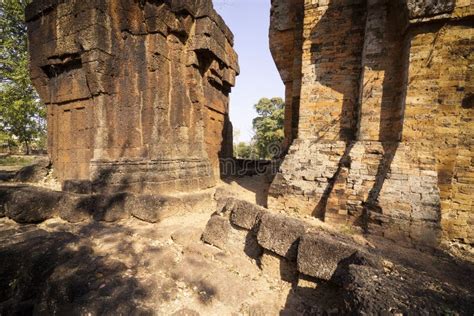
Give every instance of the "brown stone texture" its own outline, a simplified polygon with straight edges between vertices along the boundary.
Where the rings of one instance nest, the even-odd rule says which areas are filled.
[[[289,0],[273,0],[272,5],[271,45],[274,58],[287,89],[287,126],[287,141],[291,145],[270,189],[269,208],[319,217],[328,222],[360,225],[368,231],[411,245],[438,246],[440,242],[459,242],[470,245],[474,243],[473,217],[474,171],[473,141],[474,137],[473,72],[474,5],[471,1],[401,0],[306,0],[302,3]]]
[[[302,273],[319,279],[330,280],[337,268],[340,261],[351,256],[358,251],[358,248],[352,244],[339,240],[334,236],[321,233],[314,233],[304,235],[299,242],[297,264],[298,270]]]
[[[228,219],[222,216],[214,215],[208,222],[202,236],[202,240],[207,243],[215,246],[221,249],[225,249],[226,245],[228,242],[230,232],[232,228],[230,223]]]
[[[409,17],[412,18],[420,17],[433,16],[438,15],[442,13],[447,13],[453,11],[455,4],[455,0],[407,0],[407,5],[409,12]]]
[[[254,230],[258,224],[263,215],[269,212],[264,208],[254,204],[247,201],[240,200],[233,198],[227,198],[225,206],[225,210],[230,212],[230,219],[231,223],[241,228],[249,230]]]
[[[269,32],[270,44],[270,49],[285,86],[285,118],[284,129],[285,137],[283,149],[287,150],[292,140],[296,138],[298,134],[298,121],[301,84],[302,41],[302,35],[301,30],[303,26],[304,0],[298,0],[278,1],[272,1],[271,18],[271,24]]]
[[[294,303],[298,308],[294,310],[285,309],[283,314],[313,315],[338,314],[346,315],[359,314],[373,315],[388,314],[443,314],[448,310],[461,315],[471,315],[474,308],[471,283],[466,282],[466,275],[471,275],[473,268],[471,264],[452,257],[440,251],[430,253],[404,247],[383,238],[374,237],[370,243],[359,235],[349,235],[335,230],[313,218],[296,218],[292,215],[272,214],[268,211],[258,220],[258,224],[250,228],[239,229],[231,223],[232,219],[225,215],[234,212],[241,212],[243,207],[250,208],[250,203],[229,197],[224,203],[223,212],[210,218],[203,234],[203,240],[226,251],[225,255],[211,257],[215,260],[220,257],[228,258],[233,253],[243,252],[252,259],[256,259],[261,270],[266,276],[291,283],[292,292],[303,290],[302,300]],[[257,252],[249,252],[255,245],[255,232],[260,246]],[[322,307],[329,303],[333,308],[316,309],[312,306]],[[245,235],[245,246],[241,246]],[[293,245],[292,256],[288,256]]]
[[[301,237],[308,229],[304,222],[282,215],[268,213],[262,216],[260,224],[258,228],[257,239],[260,246],[290,260],[296,261],[298,245]]]
[[[64,183],[78,181],[92,181],[93,191],[130,191],[142,193],[159,193],[206,188],[214,184],[214,177],[219,175],[218,158],[232,156],[232,128],[228,118],[228,95],[238,72],[237,56],[233,49],[233,35],[213,8],[211,0],[189,1],[176,0],[166,1],[106,0],[89,1],[69,0],[35,0],[27,9],[26,16],[30,46],[32,80],[42,99],[48,106],[48,128],[49,150],[57,177]]]

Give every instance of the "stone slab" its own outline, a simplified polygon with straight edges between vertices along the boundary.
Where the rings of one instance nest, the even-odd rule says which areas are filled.
[[[38,223],[53,217],[59,213],[58,206],[63,193],[32,187],[22,187],[20,188],[15,188],[15,190],[9,194],[5,204],[5,215],[9,218],[19,223]]]
[[[290,260],[295,260],[299,241],[301,236],[306,232],[307,226],[306,224],[299,220],[277,214],[272,214],[268,213],[263,215],[261,221],[257,235],[257,240],[262,247]]]
[[[214,215],[208,222],[206,226],[203,234],[201,239],[205,242],[209,244],[213,245],[221,249],[225,249],[229,234],[232,228],[230,224],[228,219],[218,215]]]
[[[254,229],[258,223],[260,219],[267,211],[266,209],[255,204],[242,200],[232,198],[228,198],[223,210],[230,211],[230,217],[231,223],[239,227],[250,230]]]
[[[339,262],[357,252],[357,247],[341,241],[334,237],[323,233],[308,233],[301,238],[298,249],[297,266],[299,272],[314,277],[325,280],[330,280],[336,270]]]

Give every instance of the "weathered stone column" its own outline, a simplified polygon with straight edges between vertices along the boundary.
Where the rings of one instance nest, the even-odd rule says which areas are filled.
[[[436,178],[436,188],[431,194],[437,193],[440,205],[438,214],[443,234],[443,240],[457,243],[474,244],[474,206],[473,202],[474,184],[474,155],[473,150],[474,128],[473,73],[474,56],[472,50],[474,43],[474,31],[472,24],[474,13],[474,4],[469,1],[431,1],[431,3],[419,3],[415,1],[407,1],[410,21],[410,29],[407,36],[410,43],[410,54],[404,119],[402,140],[406,142],[417,143],[424,155],[419,158],[422,163],[434,165],[430,172]],[[429,199],[425,177],[421,177],[420,185],[426,189],[421,194],[424,199],[423,203],[418,209],[418,216],[425,216],[426,206],[433,205],[433,198]]]
[[[271,187],[269,201],[271,207],[320,216],[321,210],[326,208],[329,194],[327,188],[335,185],[328,180],[341,172],[338,161],[343,160],[351,141],[355,139],[356,129],[357,107],[361,59],[365,22],[365,1],[338,1],[334,4],[330,1],[314,1],[306,0],[302,9],[304,14],[294,14],[302,20],[303,30],[302,34],[301,51],[294,49],[293,53],[301,53],[301,70],[299,82],[293,89],[299,88],[298,98],[286,103],[296,112],[291,116],[297,118],[297,139],[294,140],[277,176]],[[282,64],[279,68],[281,75],[293,72],[292,64]],[[276,50],[274,56],[277,62],[282,58]],[[274,1],[273,6],[282,2]]]
[[[233,49],[233,36],[219,15],[214,11],[211,0],[191,1],[174,0],[165,2],[102,0],[95,1],[55,0],[36,0],[28,7],[26,15],[29,33],[32,79],[42,99],[48,105],[49,149],[57,177],[69,188],[91,186],[94,191],[125,191],[157,193],[202,189],[214,185],[214,176],[219,176],[218,160],[232,155],[232,140],[231,127],[228,117],[228,95],[238,72],[237,56]]]
[[[285,139],[282,148],[282,152],[286,152],[291,144],[298,134],[299,109],[301,85],[302,40],[303,28],[304,0],[294,0],[288,1],[276,0],[272,0],[271,19],[269,35],[270,43],[270,49],[285,86],[285,122],[284,129]]]

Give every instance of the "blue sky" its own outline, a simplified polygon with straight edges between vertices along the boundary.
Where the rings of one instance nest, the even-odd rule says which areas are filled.
[[[250,141],[253,134],[252,127],[252,120],[256,115],[253,106],[261,97],[284,97],[284,87],[269,50],[268,34],[270,15],[270,0],[213,0],[215,8],[223,18],[234,34],[235,40],[234,47],[238,54],[241,73],[237,78],[236,85],[232,90],[230,97],[230,117],[234,127],[240,131],[239,141]]]

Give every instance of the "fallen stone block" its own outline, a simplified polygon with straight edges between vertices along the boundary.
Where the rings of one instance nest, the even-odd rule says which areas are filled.
[[[328,234],[322,233],[307,233],[301,239],[298,249],[297,263],[298,271],[304,274],[321,279],[330,280],[336,270],[339,262],[343,259],[348,257],[357,252],[358,248],[354,245],[344,242],[337,238]]]
[[[63,195],[63,193],[32,187],[23,187],[21,188],[17,188],[9,195],[5,205],[6,210],[5,215],[11,219],[19,223],[38,223],[53,217],[59,213],[58,205]]]
[[[80,222],[89,219],[93,219],[97,221],[113,222],[130,217],[130,212],[126,205],[127,200],[129,199],[131,195],[124,193],[117,193],[115,194],[83,195],[71,194],[64,194],[58,207],[59,211],[59,217],[69,222],[74,223]]]
[[[215,198],[217,202],[216,209],[216,213],[218,213],[224,216],[229,216],[232,211],[235,207],[235,203],[236,203],[241,200],[239,200],[231,196],[221,196],[216,192],[215,196],[214,194],[214,200]],[[218,190],[221,191],[223,190]]]
[[[254,229],[258,223],[260,219],[267,211],[266,209],[255,204],[246,201],[233,199],[231,198],[227,200],[232,204],[230,218],[231,222],[236,226],[250,230]]]
[[[94,205],[92,196],[84,196],[72,194],[65,194],[61,200],[58,206],[59,212],[59,217],[64,220],[71,223],[76,223],[84,221],[91,218],[94,210]]]
[[[131,195],[126,193],[118,193],[114,194],[109,194],[93,195],[88,199],[84,199],[82,202],[84,208],[89,210],[94,220],[99,221],[112,222],[128,218],[130,215],[129,209],[126,204],[129,199]],[[81,206],[79,205],[78,209],[81,209]]]
[[[209,206],[210,194],[192,194],[181,197],[176,197],[156,195],[136,195],[126,192],[106,194],[96,194],[92,195],[53,191],[24,185],[16,186],[0,186],[0,216],[6,216],[20,223],[38,223],[53,217],[57,216],[66,221],[73,223],[81,222],[90,219],[98,221],[112,222],[128,218],[132,215],[141,220],[154,223],[182,211],[187,211],[195,208],[202,209]]]
[[[42,159],[34,164],[24,167],[17,172],[13,180],[17,182],[26,182],[35,183],[40,181],[47,176],[49,172],[51,167],[51,163],[49,159]]]
[[[302,221],[281,215],[267,213],[262,216],[257,235],[258,242],[262,247],[290,260],[296,260],[298,244],[301,236],[304,235],[307,229],[307,225]]]
[[[393,314],[410,315],[414,314],[433,315],[441,315],[449,311],[454,314],[471,315],[474,310],[474,297],[471,291],[446,282],[441,282],[428,274],[413,269],[392,264],[389,270],[385,269],[387,265],[376,260],[369,255],[358,252],[341,261],[335,274],[334,282],[342,289],[340,293],[346,305],[346,314],[358,314],[370,315]]]
[[[3,217],[5,217],[6,213],[6,204],[8,200],[10,197],[11,193],[13,193],[13,188],[8,186],[0,186],[0,218]]]
[[[124,207],[135,217],[146,222],[155,223],[160,221],[177,213],[185,207],[184,204],[180,198],[167,196],[153,195],[128,195]]]
[[[208,222],[201,238],[205,242],[215,246],[221,249],[225,249],[226,243],[228,242],[230,230],[232,229],[231,225],[228,219],[218,215],[214,215]]]
[[[223,250],[233,253],[244,253],[249,257],[256,260],[262,255],[263,249],[258,243],[256,233],[254,230],[249,230],[238,226],[231,223],[227,212],[221,212],[212,216],[208,223],[204,232],[202,240],[215,246]]]

